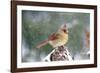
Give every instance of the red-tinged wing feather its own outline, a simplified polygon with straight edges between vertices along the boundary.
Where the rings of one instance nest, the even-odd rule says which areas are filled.
[[[58,39],[56,34],[54,33],[51,35],[50,36],[48,39],[50,40],[54,40]]]

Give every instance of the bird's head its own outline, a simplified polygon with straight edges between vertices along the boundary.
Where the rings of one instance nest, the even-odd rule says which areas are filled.
[[[63,24],[63,26],[62,24],[59,30],[64,32],[64,33],[68,34],[68,29],[67,24]]]

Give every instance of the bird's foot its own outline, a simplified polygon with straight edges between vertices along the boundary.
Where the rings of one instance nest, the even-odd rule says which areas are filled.
[[[64,48],[63,44],[62,46],[59,46],[57,47],[63,49]]]

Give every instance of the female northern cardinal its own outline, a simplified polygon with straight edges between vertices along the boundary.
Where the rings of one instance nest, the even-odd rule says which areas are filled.
[[[58,31],[50,35],[47,40],[43,41],[35,47],[40,48],[45,45],[49,43],[53,48],[60,47],[60,46],[64,46],[68,41],[68,30],[66,24],[62,25],[58,30]]]

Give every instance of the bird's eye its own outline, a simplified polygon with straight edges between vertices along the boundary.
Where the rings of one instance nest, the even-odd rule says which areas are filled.
[[[63,29],[64,32],[67,33],[66,30],[67,29]]]

